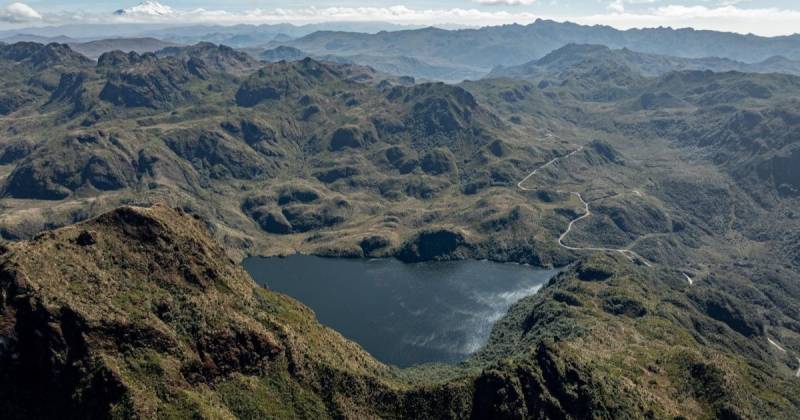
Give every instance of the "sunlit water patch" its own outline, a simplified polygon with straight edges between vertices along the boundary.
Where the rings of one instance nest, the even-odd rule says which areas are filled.
[[[292,296],[313,309],[321,322],[357,342],[379,360],[402,367],[429,362],[455,362],[462,361],[485,344],[494,323],[506,314],[511,305],[523,298],[533,294],[558,272],[520,265],[495,263],[483,261],[434,262],[414,264],[405,264],[393,259],[364,260],[354,259],[330,259],[307,256],[293,256],[286,258],[249,258],[243,264],[256,281],[272,290]]]

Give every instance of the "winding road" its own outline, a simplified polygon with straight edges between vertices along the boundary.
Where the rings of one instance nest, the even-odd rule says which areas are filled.
[[[694,283],[694,279],[687,274],[685,273],[683,273],[689,284],[691,287]]]
[[[784,353],[786,353],[786,350],[776,342],[771,339],[772,338],[767,338],[767,339],[769,343],[780,351]]]
[[[641,256],[630,249],[622,249],[598,247],[575,247],[564,244],[564,240],[572,230],[576,223],[589,217],[592,215],[589,204],[583,197],[580,192],[566,191],[555,191],[559,193],[568,193],[577,197],[584,206],[584,213],[570,222],[565,232],[560,235],[558,239],[558,245],[565,249],[573,251],[606,252],[619,253],[627,257],[632,261],[641,261],[646,267],[652,267],[651,263]],[[536,191],[536,189],[525,187],[523,184],[536,175],[539,171],[556,164],[562,159],[566,159],[584,150],[583,145],[575,150],[564,156],[554,158],[543,165],[537,168],[517,184],[518,188],[523,191]]]
[[[770,338],[767,338],[768,343],[772,346],[778,350],[783,353],[788,353],[787,350],[775,341]],[[800,378],[800,365],[795,373],[795,377]],[[794,357],[798,360],[798,364],[800,364],[800,357]]]
[[[618,253],[624,255],[632,261],[640,261],[648,267],[652,267],[651,263],[641,256],[630,249],[621,249],[598,247],[575,247],[564,244],[564,240],[572,230],[575,224],[591,216],[590,204],[583,197],[580,192],[566,191],[555,191],[559,193],[568,193],[577,197],[584,206],[584,213],[575,219],[571,220],[567,228],[559,237],[557,241],[559,246],[565,249],[573,251],[607,252]],[[523,191],[537,191],[537,189],[525,187],[523,184],[536,175],[539,171],[551,166],[556,165],[560,160],[568,158],[585,149],[580,147],[566,155],[552,159],[543,165],[537,168],[517,184],[518,188]],[[768,343],[783,353],[787,353],[787,350],[770,338],[767,338]],[[694,280],[688,273],[683,273],[690,286],[694,286]],[[794,376],[800,379],[800,366]],[[640,191],[634,190],[634,195],[643,196]],[[797,358],[799,364],[800,358]]]

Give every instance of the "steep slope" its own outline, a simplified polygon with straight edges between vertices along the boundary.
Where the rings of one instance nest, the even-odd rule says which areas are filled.
[[[46,45],[24,42],[7,45],[0,45],[0,71],[4,76],[0,84],[0,115],[7,115],[27,106],[37,103],[42,103],[52,91],[57,88],[62,73],[70,71],[79,71],[91,68],[91,61],[70,49],[67,45],[54,43]]]
[[[182,416],[194,413],[210,416],[231,416],[248,407],[242,399],[262,404],[254,407],[283,417],[326,415],[331,410],[356,410],[356,394],[335,396],[335,386],[326,390],[328,397],[322,395],[323,378],[350,378],[366,385],[387,370],[354,345],[314,322],[312,312],[289,299],[261,289],[206,236],[200,223],[186,215],[161,207],[150,209],[123,208],[82,225],[51,233],[34,241],[4,248],[1,265],[2,312],[0,316],[2,412],[17,418],[65,416],[71,418]],[[49,396],[47,405],[35,403],[43,389]]]
[[[674,271],[631,267],[624,259],[601,257],[585,260],[551,282],[542,293],[522,301],[497,325],[489,345],[465,366],[403,371],[381,365],[357,346],[316,322],[311,311],[293,300],[257,286],[207,235],[201,221],[182,212],[158,206],[149,209],[128,207],[115,210],[89,222],[50,232],[33,240],[4,246],[0,255],[0,408],[12,418],[48,417],[73,418],[271,417],[276,418],[499,418],[557,418],[572,417],[622,418],[690,416],[771,417],[793,413],[800,385],[792,375],[793,362],[785,354],[773,353],[761,327],[746,314],[713,305],[708,289],[691,290]],[[48,395],[48,404],[40,404],[41,394]]]
[[[202,61],[159,60],[152,54],[139,55],[135,53],[131,53],[122,60],[114,60],[112,65],[110,55],[116,53],[109,53],[99,57],[98,66],[109,70],[107,81],[99,96],[101,100],[117,105],[129,107],[144,107],[157,109],[172,107],[193,98],[191,92],[186,86],[192,81],[205,78],[207,69]]]

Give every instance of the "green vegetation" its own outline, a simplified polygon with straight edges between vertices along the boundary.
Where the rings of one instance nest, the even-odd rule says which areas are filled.
[[[0,114],[0,235],[7,240],[0,253],[0,411],[22,417],[77,413],[82,417],[412,417],[782,418],[796,416],[800,383],[795,376],[800,349],[798,181],[799,78],[787,75],[688,71],[651,74],[594,48],[566,48],[531,74],[450,85],[389,77],[365,67],[311,60],[260,65],[235,50],[206,44],[152,54],[105,53],[96,65],[62,45],[18,44],[0,47],[0,67],[8,72]],[[257,287],[235,261],[245,255],[283,255],[297,252],[336,256],[393,256],[408,261],[478,258],[567,268],[538,294],[520,301],[496,326],[486,347],[461,366],[420,367],[402,371],[381,364],[354,344],[318,324],[311,311],[291,299]],[[571,192],[580,192],[593,214],[575,224],[564,242],[573,246],[624,248],[644,257],[636,262],[619,253],[572,251],[558,245],[558,238],[586,208]],[[40,405],[42,389],[52,394],[51,405]]]

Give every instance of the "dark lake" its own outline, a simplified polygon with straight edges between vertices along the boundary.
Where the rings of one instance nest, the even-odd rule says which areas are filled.
[[[286,258],[248,258],[242,265],[259,284],[296,298],[315,311],[319,321],[358,343],[380,361],[402,367],[431,362],[460,362],[485,344],[494,323],[504,315],[512,304],[534,293],[559,271],[519,265],[494,263],[485,261],[436,262],[405,264],[393,259],[332,259],[308,256],[294,256]]]

